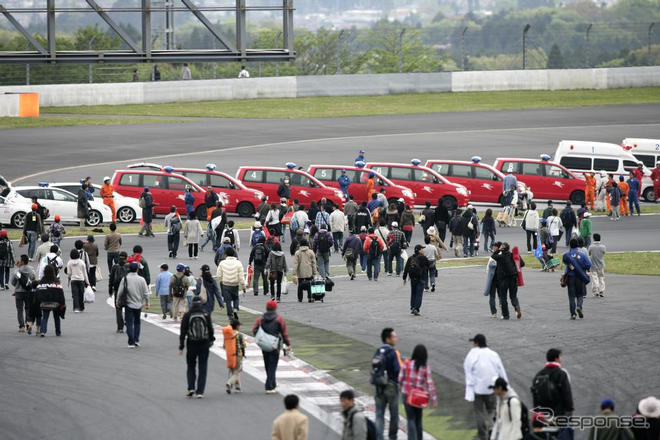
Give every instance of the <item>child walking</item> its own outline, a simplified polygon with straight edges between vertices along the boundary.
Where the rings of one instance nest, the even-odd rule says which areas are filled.
[[[241,392],[240,374],[242,370],[242,363],[245,356],[245,351],[246,347],[243,335],[239,332],[241,323],[236,319],[232,319],[230,325],[222,328],[224,342],[223,346],[226,352],[227,364],[230,376],[226,384],[226,393],[231,395],[232,389],[236,392]]]

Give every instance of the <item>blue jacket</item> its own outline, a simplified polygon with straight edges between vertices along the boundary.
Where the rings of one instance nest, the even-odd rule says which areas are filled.
[[[379,348],[387,350],[385,356],[386,361],[385,368],[387,372],[388,378],[391,381],[398,384],[398,380],[400,368],[399,359],[395,349],[388,344],[384,344]]]
[[[508,174],[504,177],[503,182],[503,193],[507,191],[512,185],[517,191],[517,181],[516,177],[512,174]]]
[[[359,155],[355,158],[354,162],[364,162],[365,160],[365,156],[361,154]]]
[[[350,178],[346,175],[342,175],[338,178],[338,182],[342,191],[346,192],[349,186],[352,182]]]
[[[610,197],[610,202],[612,206],[619,206],[620,202],[621,194],[621,190],[617,187],[612,187],[612,188],[608,190]]]
[[[156,279],[155,288],[155,294],[158,296],[165,296],[169,295],[169,287],[170,281],[173,275],[170,271],[163,271],[159,273]]]
[[[577,248],[573,248],[563,254],[562,260],[566,267],[565,273],[570,277],[578,277],[586,284],[590,283],[590,278],[586,272],[591,268],[592,264],[587,255],[581,252]]]
[[[207,293],[207,301],[202,307],[205,313],[209,314],[213,312],[215,305],[215,300],[216,298],[220,307],[224,307],[222,296],[219,288],[214,278],[209,281],[205,279],[201,278],[197,280],[197,284],[193,295],[199,295],[201,292],[201,285],[200,280],[202,280]]]
[[[190,191],[185,191],[185,195],[184,200],[186,205],[194,205],[196,199],[195,198]]]
[[[372,200],[368,202],[367,207],[370,213],[375,209],[382,207],[380,200],[376,199],[372,199]]]
[[[627,182],[629,186],[629,195],[633,193],[636,195],[639,194],[640,190],[640,185],[639,181],[635,178],[628,178]]]
[[[353,254],[355,258],[359,258],[359,256],[363,254],[363,245],[358,235],[352,234],[344,241],[342,252],[342,256],[346,255],[345,254],[347,249],[353,249]]]

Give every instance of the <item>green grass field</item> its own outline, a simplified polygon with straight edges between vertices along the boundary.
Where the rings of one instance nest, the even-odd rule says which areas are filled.
[[[65,117],[55,116],[42,116],[38,118],[24,118],[0,117],[0,129],[28,128],[43,127],[72,126],[118,125],[123,124],[167,123],[184,122],[186,120],[174,119],[147,118],[105,117],[81,117],[69,116]]]
[[[42,108],[42,113],[99,115],[116,115],[233,118],[276,118],[289,119],[360,116],[493,110],[573,107],[660,103],[660,87],[599,90],[524,91],[406,94],[378,96],[360,96],[322,97],[191,102],[158,104],[102,106],[52,107]]]

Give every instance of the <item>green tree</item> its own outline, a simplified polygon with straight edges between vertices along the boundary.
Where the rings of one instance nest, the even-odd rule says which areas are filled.
[[[414,29],[404,28],[396,24],[385,23],[381,22],[370,31],[371,51],[370,67],[377,73],[399,72],[399,63],[401,72],[432,72],[438,70],[439,62],[437,55],[432,48],[423,44],[418,30]]]
[[[555,42],[551,48],[548,58],[547,67],[549,69],[560,69],[564,67],[564,63],[562,55],[559,47]]]

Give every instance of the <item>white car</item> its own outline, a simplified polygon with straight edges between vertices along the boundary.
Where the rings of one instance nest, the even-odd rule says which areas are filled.
[[[37,197],[39,203],[50,211],[50,222],[55,215],[59,215],[62,223],[78,223],[77,212],[77,196],[69,192],[59,188],[52,188],[45,186],[28,186],[14,187],[11,189],[30,202],[32,197]],[[110,223],[112,220],[112,211],[101,201],[97,199],[89,202],[91,208],[89,212],[86,224],[93,227],[105,222]],[[22,227],[24,220],[20,220],[20,226],[16,227]]]
[[[139,205],[139,199],[124,196],[114,191],[114,198],[117,221],[123,223],[129,223],[141,220],[142,211]],[[65,183],[50,183],[48,187],[63,189],[75,195],[80,187],[80,183],[74,183],[69,182]],[[102,202],[100,195],[101,186],[96,184],[92,184],[94,190],[94,199]]]
[[[31,200],[23,198],[15,192],[10,190],[11,191],[5,192],[7,196],[0,196],[0,223],[5,226],[10,225],[16,228],[22,228],[24,224],[25,216],[27,212],[31,211]]]

